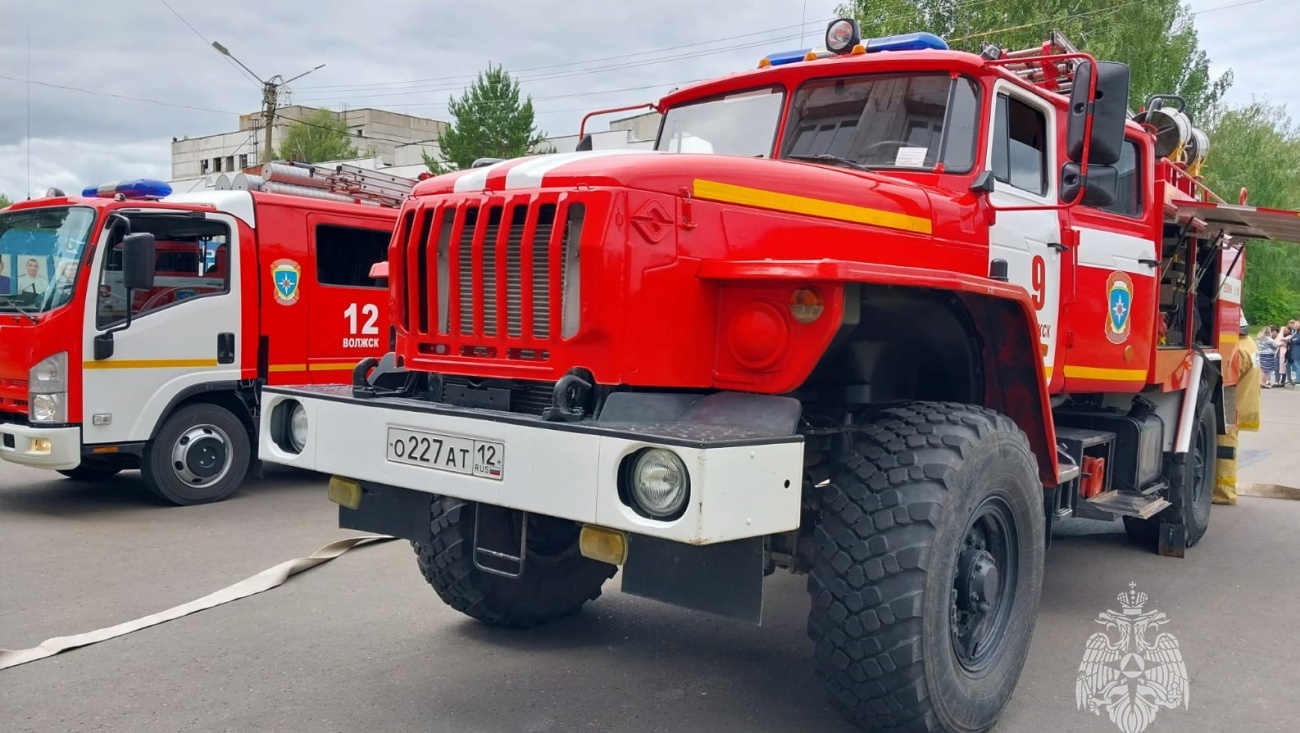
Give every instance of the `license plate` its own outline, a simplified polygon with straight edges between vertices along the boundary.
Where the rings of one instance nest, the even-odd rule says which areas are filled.
[[[387,460],[391,462],[492,479],[501,481],[504,471],[504,443],[393,427],[389,427],[387,434]]]

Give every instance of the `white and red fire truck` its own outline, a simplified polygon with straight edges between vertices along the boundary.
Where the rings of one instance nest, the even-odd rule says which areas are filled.
[[[764,576],[779,567],[808,575],[815,662],[836,707],[865,728],[915,731],[985,731],[994,725],[1021,674],[1035,623],[1053,521],[1068,516],[1122,519],[1135,540],[1173,555],[1200,541],[1208,526],[1218,436],[1233,426],[1244,238],[1300,239],[1300,215],[1220,202],[1195,177],[1207,146],[1175,98],[1151,98],[1130,118],[1128,66],[1098,62],[1058,37],[1027,51],[956,52],[930,33],[862,40],[852,20],[829,25],[825,48],[770,56],[756,69],[678,89],[655,105],[663,115],[656,151],[583,152],[496,162],[423,181],[403,208],[388,256],[394,351],[360,364],[353,387],[270,387],[263,392],[261,457],[272,462],[330,473],[341,525],[411,539],[424,578],[449,605],[488,624],[528,627],[577,612],[618,571],[624,592],[756,622],[761,616]]]
[[[357,359],[388,347],[386,280],[370,276],[372,266],[384,260],[398,206],[415,182],[345,166],[330,169],[270,162],[240,178],[242,191],[221,180],[216,191],[174,194],[166,183],[144,180],[109,184],[70,198],[59,192],[10,206],[0,214],[0,276],[0,457],[17,464],[53,469],[79,480],[97,480],[138,466],[149,488],[167,502],[186,504],[223,500],[240,485],[256,455],[256,422],[262,385],[346,382]]]

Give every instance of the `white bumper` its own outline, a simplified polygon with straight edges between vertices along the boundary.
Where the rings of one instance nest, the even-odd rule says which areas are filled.
[[[375,483],[465,499],[692,544],[709,544],[794,530],[799,526],[803,444],[798,437],[760,443],[708,446],[666,443],[628,431],[601,430],[526,419],[503,419],[500,413],[472,410],[445,412],[410,409],[387,402],[311,396],[303,392],[280,393],[264,391],[258,456],[264,461]],[[689,469],[691,495],[685,514],[673,521],[657,521],[638,514],[619,497],[619,466],[628,455],[647,447],[663,447],[675,451]],[[389,426],[503,443],[506,458],[501,480],[452,473],[387,461],[387,435]],[[309,424],[306,445],[300,453],[286,452],[273,433],[277,405],[289,399],[303,403]]]
[[[10,462],[32,467],[56,470],[75,469],[81,462],[81,436],[79,427],[49,428],[0,423],[0,457]]]

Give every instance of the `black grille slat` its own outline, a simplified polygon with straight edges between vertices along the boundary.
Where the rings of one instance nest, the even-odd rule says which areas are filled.
[[[482,270],[482,298],[481,305],[483,313],[482,326],[484,335],[493,336],[497,335],[498,283],[497,241],[502,215],[502,206],[490,207],[483,244]]]
[[[550,269],[549,246],[554,225],[557,206],[549,203],[540,205],[537,225],[531,245],[532,255],[532,285],[533,337],[540,339],[550,338],[551,328],[550,295]]]
[[[522,262],[522,249],[526,218],[528,210],[526,206],[518,205],[512,208],[506,255],[507,336],[518,338],[522,336],[522,317],[523,313],[522,290],[523,281]]]
[[[474,317],[475,291],[473,273],[473,243],[478,217],[479,210],[473,207],[465,209],[461,238],[458,244],[458,299],[460,323],[460,331],[462,335],[474,335]]]

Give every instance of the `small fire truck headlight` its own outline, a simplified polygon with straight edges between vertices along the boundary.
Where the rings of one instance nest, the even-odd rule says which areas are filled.
[[[67,352],[59,352],[44,359],[32,367],[29,372],[28,388],[29,419],[34,423],[65,423],[67,419],[66,391],[67,387]]]
[[[31,394],[29,401],[29,418],[32,423],[66,423],[66,405],[63,394]]]
[[[656,448],[644,451],[634,459],[630,482],[631,496],[637,508],[650,517],[657,519],[675,519],[683,513],[689,496],[689,476],[686,466],[678,456],[669,450]]]
[[[833,20],[828,26],[825,41],[825,45],[827,49],[837,54],[849,53],[861,40],[860,28],[856,20],[845,18]]]
[[[290,414],[288,437],[295,451],[300,453],[306,444],[308,431],[308,421],[305,409],[301,403],[294,402]]]

